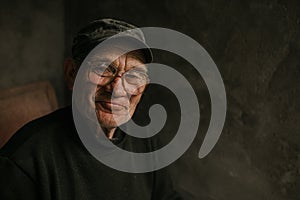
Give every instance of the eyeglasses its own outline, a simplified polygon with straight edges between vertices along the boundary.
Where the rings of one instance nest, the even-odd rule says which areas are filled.
[[[149,81],[149,79],[147,73],[142,69],[140,69],[137,67],[123,73],[121,77],[124,89],[128,94],[135,95],[142,93],[144,91],[144,87]],[[104,62],[101,62],[96,65],[91,63],[87,63],[89,64],[89,71],[88,76],[90,81],[95,84],[102,86],[104,86],[112,82],[117,75],[118,73],[118,69],[114,66]]]

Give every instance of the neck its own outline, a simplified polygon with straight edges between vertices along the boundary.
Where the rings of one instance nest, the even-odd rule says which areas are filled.
[[[116,128],[116,127],[112,128],[102,128],[105,134],[108,138],[108,139],[112,139],[114,135]]]

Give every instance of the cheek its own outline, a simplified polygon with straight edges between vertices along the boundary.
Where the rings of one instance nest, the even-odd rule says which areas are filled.
[[[136,107],[139,102],[141,98],[141,93],[140,95],[132,96],[131,95],[130,102],[130,110],[129,111],[132,116],[134,112],[136,108]]]
[[[95,108],[95,100],[96,86],[91,84],[87,86],[85,91],[82,93],[84,93],[83,95],[86,99],[88,101],[88,105],[93,108]]]

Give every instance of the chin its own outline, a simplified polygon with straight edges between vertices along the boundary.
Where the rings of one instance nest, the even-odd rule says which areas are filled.
[[[108,113],[101,111],[97,111],[97,115],[99,124],[104,128],[115,128],[119,126],[124,124],[129,121],[131,117],[127,115],[122,115],[114,114],[114,117],[112,113]]]

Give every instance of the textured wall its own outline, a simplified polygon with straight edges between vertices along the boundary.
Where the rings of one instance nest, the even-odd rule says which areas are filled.
[[[3,88],[49,78],[56,89],[61,105],[64,104],[64,90],[61,65],[64,52],[67,57],[70,53],[71,39],[79,28],[94,18],[114,17],[132,22],[141,26],[158,26],[170,28],[180,31],[192,37],[205,47],[218,66],[224,80],[228,99],[228,109],[225,127],[220,139],[213,151],[206,158],[199,160],[197,156],[209,119],[209,98],[201,78],[195,75],[190,75],[193,86],[200,91],[202,115],[201,129],[192,147],[177,161],[170,168],[182,191],[186,191],[197,199],[228,200],[263,200],[267,199],[278,200],[286,199],[293,200],[300,199],[300,134],[299,94],[300,86],[299,80],[300,70],[299,60],[300,54],[300,3],[296,0],[258,1],[243,1],[221,0],[203,1],[155,0],[151,1],[129,0],[106,0],[98,1],[94,0],[76,1],[67,0],[45,1],[41,4],[36,1],[19,2],[13,1],[1,3],[0,34],[1,46],[0,50],[1,66],[0,88]],[[185,72],[189,72],[188,64],[175,57],[169,64],[175,66],[186,66]]]
[[[207,126],[209,109],[207,93],[203,92],[203,102],[201,107],[204,114],[202,120],[202,128],[193,145],[170,169],[174,171],[173,175],[183,190],[191,192],[198,199],[230,200],[300,199],[300,141],[299,128],[300,116],[299,111],[300,85],[299,81],[300,69],[299,61],[300,53],[300,1],[235,1],[223,0],[203,1],[155,0],[142,2],[137,0],[119,1],[104,1],[89,0],[78,2],[67,0],[65,8],[66,30],[66,46],[70,45],[70,39],[79,27],[93,19],[105,17],[113,17],[123,19],[142,26],[158,26],[170,28],[180,31],[196,39],[210,54],[218,66],[224,80],[227,92],[228,102],[228,110],[226,124],[220,140],[209,156],[201,160],[197,159],[197,153]],[[200,78],[191,77],[194,87],[201,82]],[[177,66],[179,61],[174,59],[170,64]]]
[[[0,83],[0,89],[12,87],[43,80],[50,80],[56,90],[59,102],[62,106],[64,102],[64,96],[63,92],[64,88],[62,75],[64,50],[64,41],[63,0],[45,1],[37,1],[33,0],[27,1],[21,1],[14,0],[10,1],[2,1],[0,9],[0,42],[1,46],[0,51],[1,64],[0,71],[1,76]]]

